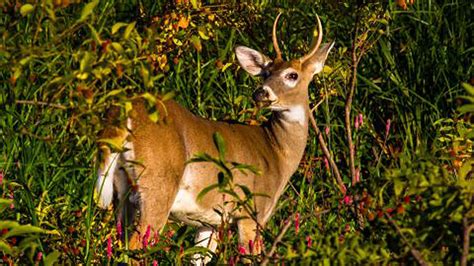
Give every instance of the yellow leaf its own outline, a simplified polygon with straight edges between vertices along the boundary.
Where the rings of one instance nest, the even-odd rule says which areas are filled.
[[[20,10],[20,14],[23,16],[25,16],[32,12],[34,10],[34,6],[30,4],[26,4],[22,6],[21,6]]]
[[[201,52],[202,48],[201,42],[199,37],[197,35],[193,35],[191,38],[191,41],[194,47],[197,51],[197,52]]]
[[[203,27],[199,27],[198,29],[198,33],[201,38],[205,40],[208,40],[209,38],[208,34],[207,29]]]
[[[330,66],[326,65],[325,65],[323,69],[323,73],[325,74],[329,74],[333,72],[333,70]]]

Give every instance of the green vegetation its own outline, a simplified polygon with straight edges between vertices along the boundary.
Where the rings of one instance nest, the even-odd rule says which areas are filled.
[[[156,95],[172,96],[194,113],[212,120],[229,120],[257,124],[265,120],[266,113],[256,109],[249,96],[260,81],[241,71],[235,60],[233,49],[239,43],[272,54],[271,26],[278,12],[283,11],[279,32],[284,57],[293,58],[308,50],[317,13],[323,22],[326,40],[337,41],[323,72],[310,86],[311,102],[318,127],[337,167],[330,167],[313,129],[299,170],[292,178],[267,228],[262,231],[266,254],[259,256],[245,256],[248,262],[300,263],[304,262],[366,264],[404,263],[465,264],[474,261],[474,246],[469,238],[474,227],[473,124],[473,4],[467,0],[405,1],[287,1],[257,1],[245,4],[196,0],[158,1],[81,1],[53,0],[20,2],[8,0],[0,2],[0,87],[0,263],[5,264],[101,264],[127,262],[132,256],[146,263],[187,263],[198,249],[192,248],[194,228],[173,222],[143,250],[133,252],[119,239],[114,211],[99,210],[94,200],[96,137],[106,110],[113,105],[128,109],[131,98],[141,96],[154,100]],[[213,261],[223,263],[241,263],[244,256],[240,254],[232,226],[224,223],[220,229],[222,240]],[[229,169],[224,186],[232,185],[232,175]]]

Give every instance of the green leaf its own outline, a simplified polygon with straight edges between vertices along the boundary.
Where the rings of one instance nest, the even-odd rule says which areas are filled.
[[[210,250],[204,247],[197,246],[193,246],[195,247],[192,247],[185,249],[183,254],[185,255],[200,254],[209,254],[210,252]]]
[[[175,94],[175,92],[173,91],[171,91],[167,93],[163,96],[162,95],[161,101],[163,101],[163,102],[171,99],[174,98]]]
[[[34,6],[30,4],[26,4],[22,6],[21,6],[20,10],[20,14],[23,16],[25,16],[29,14],[34,10]]]
[[[202,46],[199,36],[195,35],[192,35],[190,41],[191,39],[191,42],[198,53],[202,51]]]
[[[196,153],[191,159],[186,162],[186,164],[190,163],[201,162],[214,162],[213,158],[210,155],[206,153]]]
[[[36,233],[45,233],[47,232],[43,229],[35,226],[29,225],[21,225],[11,229],[8,233],[4,235],[5,238],[27,234]]]
[[[118,53],[120,54],[123,53],[124,50],[122,45],[120,43],[116,42],[112,42],[111,44],[113,49]]]
[[[217,176],[218,180],[218,186],[222,188],[228,183],[223,172],[219,172]]]
[[[10,221],[6,220],[4,221],[0,221],[0,230],[5,229],[7,229],[19,226],[19,223],[15,221]],[[8,201],[10,202],[12,201]],[[7,203],[9,204],[11,203]]]
[[[463,83],[461,84],[462,86],[469,94],[474,96],[474,86],[473,86],[468,83]]]
[[[250,189],[246,186],[242,185],[238,185],[244,193],[247,199],[248,198],[252,198],[253,195]]]
[[[205,40],[209,40],[210,37],[208,36],[208,32],[206,28],[202,26],[198,27],[198,33],[201,38],[201,39]]]
[[[204,196],[212,190],[217,189],[215,188],[219,188],[219,184],[213,184],[205,188],[200,192],[199,193],[196,198],[197,201],[201,201]]]
[[[12,254],[12,250],[9,244],[3,240],[0,240],[0,251],[2,251],[4,253],[8,254]]]
[[[119,23],[115,23],[112,27],[111,32],[111,34],[113,34],[117,33],[118,30],[123,27],[129,24],[122,22],[117,22]]]
[[[252,165],[237,163],[236,162],[232,162],[233,167],[238,170],[244,174],[246,174],[245,170],[246,171],[249,171],[253,173],[253,174],[260,175],[262,174],[261,170],[256,167]]]
[[[45,266],[49,266],[54,265],[54,263],[58,260],[61,253],[60,252],[55,250],[56,251],[54,251],[50,253],[46,256],[45,257],[43,262]]]
[[[92,36],[95,42],[99,44],[103,43],[102,42],[98,33],[94,27],[92,25],[88,24],[88,26],[91,31]]]
[[[121,138],[103,138],[96,141],[99,143],[105,143],[110,145],[114,150],[121,151],[122,149],[123,143]]]
[[[85,5],[81,13],[81,16],[78,22],[82,22],[83,21],[93,12],[94,8],[98,5],[99,1],[100,0],[93,0],[93,1]]]
[[[83,72],[87,70],[90,66],[92,62],[92,56],[90,52],[86,51],[80,62],[80,71]]]
[[[156,97],[149,93],[143,93],[140,97],[144,98],[150,105],[155,105],[157,101],[156,98]]]
[[[13,201],[9,199],[0,198],[0,213],[5,209],[9,207]],[[0,229],[2,229],[2,222],[8,222],[6,221],[0,221]]]
[[[466,104],[458,108],[458,111],[463,114],[466,113],[474,113],[474,104]]]
[[[132,31],[135,27],[136,22],[133,22],[129,24],[128,25],[125,30],[123,36],[123,37],[126,41],[129,37]]]
[[[213,135],[214,144],[218,150],[221,161],[224,161],[225,157],[226,149],[226,147],[224,139],[220,133],[219,132],[215,132]]]
[[[190,0],[191,3],[194,9],[196,9],[200,6],[198,6],[198,1],[196,0]]]

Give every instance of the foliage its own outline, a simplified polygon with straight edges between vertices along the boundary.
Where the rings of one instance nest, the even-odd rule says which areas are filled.
[[[113,106],[120,106],[123,118],[130,110],[130,100],[138,96],[155,103],[173,97],[195,114],[213,120],[231,120],[256,125],[265,120],[266,113],[257,110],[248,96],[260,81],[242,73],[234,60],[233,47],[240,43],[272,54],[270,31],[276,13],[284,11],[279,36],[284,54],[291,58],[302,55],[309,47],[313,27],[317,13],[323,22],[326,40],[336,40],[336,45],[321,76],[316,77],[310,88],[310,99],[316,111],[316,119],[347,188],[347,194],[341,194],[315,134],[311,133],[304,158],[281,199],[270,224],[261,232],[267,252],[281,232],[285,232],[276,246],[273,261],[370,264],[427,262],[453,264],[463,256],[466,225],[473,224],[472,93],[472,4],[468,1],[449,0],[380,2],[374,1],[291,1],[239,3],[220,3],[197,1],[41,1],[24,3],[8,0],[0,3],[3,14],[0,18],[0,76],[2,80],[0,94],[0,242],[1,262],[8,264],[42,263],[99,264],[127,262],[134,256],[149,264],[154,261],[177,264],[190,261],[192,254],[207,252],[193,247],[193,228],[177,223],[169,223],[161,235],[151,236],[150,246],[134,254],[121,238],[123,228],[116,224],[115,211],[98,210],[94,201],[96,137],[106,110]],[[226,225],[220,251],[214,259],[235,264],[239,255],[234,227]],[[214,160],[227,175],[221,178],[220,189],[230,185],[233,169],[255,170],[250,166],[226,163],[224,152],[218,159],[200,154],[199,160]],[[345,109],[353,80],[354,92],[347,123]],[[347,137],[348,127],[354,146],[353,173]],[[473,244],[467,247],[467,260],[474,260]],[[158,120],[160,113],[150,112],[150,118]],[[256,264],[265,257],[250,257]],[[223,141],[215,137],[216,144],[223,147]],[[358,60],[354,69],[353,50]]]

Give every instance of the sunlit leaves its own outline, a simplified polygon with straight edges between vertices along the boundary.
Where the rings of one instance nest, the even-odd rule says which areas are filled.
[[[25,16],[29,14],[34,11],[34,6],[30,4],[23,4],[25,5],[21,6],[20,10],[20,14],[23,16]]]
[[[134,29],[135,27],[136,22],[133,22],[127,25],[123,34],[123,38],[126,40],[129,39],[130,35]]]
[[[86,4],[82,10],[81,15],[78,21],[79,22],[81,22],[87,19],[87,17],[91,15],[96,6],[99,4],[99,0],[94,0],[87,4]]]

